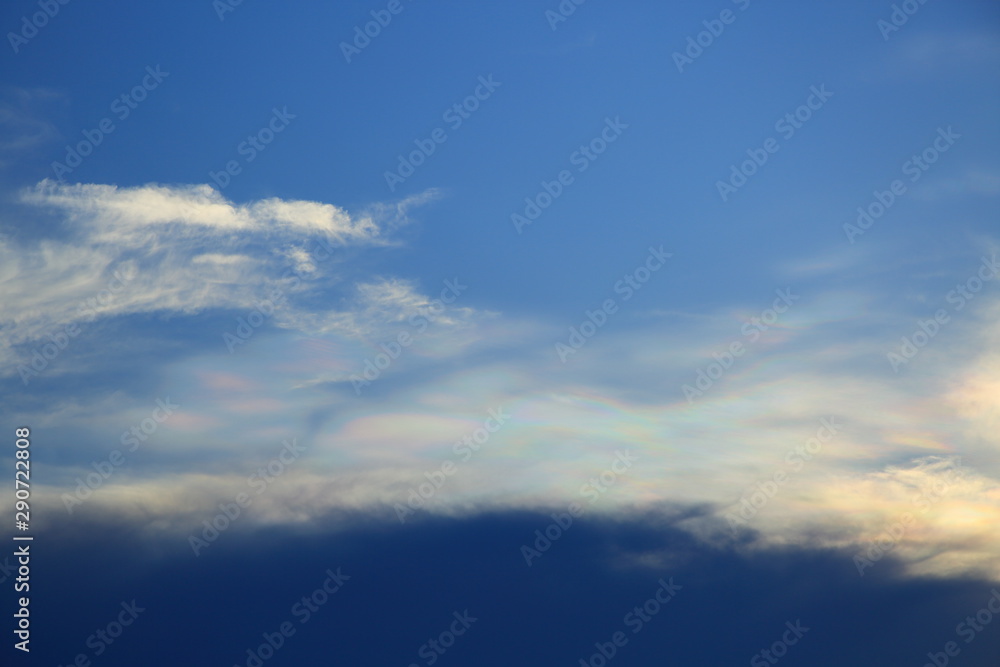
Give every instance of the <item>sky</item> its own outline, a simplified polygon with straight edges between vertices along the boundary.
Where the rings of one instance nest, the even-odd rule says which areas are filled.
[[[1000,7],[986,0],[827,3],[519,1],[496,5],[410,0],[278,3],[223,0],[160,4],[13,0],[0,9],[0,383],[8,547],[0,554],[5,665],[622,665],[996,665],[1000,638],[1000,233]]]

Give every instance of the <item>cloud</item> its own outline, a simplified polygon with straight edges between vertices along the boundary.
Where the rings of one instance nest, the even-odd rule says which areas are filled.
[[[421,198],[359,218],[329,204],[275,200],[237,206],[206,186],[63,186],[45,182],[25,194],[25,200],[60,214],[70,240],[39,239],[0,243],[0,283],[9,297],[0,332],[23,356],[43,333],[68,323],[124,318],[119,340],[132,340],[127,315],[161,313],[176,317],[213,312],[221,323],[215,341],[260,300],[279,287],[288,299],[269,316],[273,325],[234,355],[219,341],[163,360],[139,337],[151,367],[143,371],[183,406],[87,504],[94,511],[184,532],[246,487],[248,474],[271,458],[284,438],[298,438],[309,452],[256,502],[247,525],[285,523],[307,526],[337,512],[363,512],[395,521],[394,507],[450,460],[458,469],[421,507],[434,515],[465,516],[496,510],[556,510],[583,499],[591,516],[609,516],[676,503],[708,508],[685,528],[709,540],[735,508],[778,473],[787,476],[779,491],[740,526],[760,545],[815,544],[841,550],[874,539],[905,510],[916,487],[937,484],[962,451],[962,476],[895,547],[894,554],[914,575],[972,572],[1000,579],[1000,571],[987,555],[1000,551],[1000,539],[986,527],[1000,520],[1000,467],[991,369],[1000,346],[996,297],[984,289],[896,373],[885,356],[918,326],[907,304],[891,305],[861,272],[855,288],[813,289],[764,329],[745,330],[774,299],[678,318],[624,318],[602,329],[563,364],[552,347],[565,336],[563,325],[478,310],[460,277],[446,277],[436,286],[388,275],[353,275],[347,262],[328,262],[332,251],[387,243],[386,216],[399,221]],[[125,430],[149,417],[153,398],[132,399],[95,391],[67,403],[53,400],[43,414],[20,413],[30,423],[55,425],[74,445],[33,495],[44,516],[64,512],[62,496],[90,472],[95,452],[108,452]],[[852,265],[850,257],[836,253],[776,269],[802,278]],[[621,450],[637,457],[636,464],[588,501]],[[491,409],[512,415],[504,427],[476,436]],[[378,384],[356,394],[351,381],[373,366]],[[836,423],[820,451],[794,454]],[[734,340],[745,345],[745,353],[722,363]],[[475,435],[476,450],[457,450],[455,444]],[[97,347],[94,359],[107,360],[111,352]],[[411,342],[391,350],[404,332]],[[700,388],[690,400],[685,384]]]
[[[942,199],[972,195],[991,197],[1000,194],[1000,171],[992,170],[970,170],[959,176],[930,181],[922,184],[914,189],[914,196],[925,201],[937,201]]]
[[[710,543],[753,535],[753,549],[808,545],[856,552],[883,535],[907,511],[917,519],[891,549],[893,560],[912,575],[1000,577],[993,554],[1000,552],[1000,537],[988,527],[1000,520],[1000,479],[992,382],[982,363],[1000,348],[1000,326],[984,327],[994,302],[970,306],[915,358],[902,376],[892,372],[884,356],[898,338],[894,332],[859,330],[844,304],[864,305],[863,298],[821,294],[796,308],[752,345],[727,312],[696,320],[680,332],[658,323],[600,333],[565,366],[553,354],[526,355],[525,350],[551,347],[553,331],[538,326],[515,333],[499,317],[484,323],[472,312],[465,323],[480,336],[494,326],[498,339],[520,339],[513,349],[462,347],[463,327],[444,328],[441,363],[407,375],[408,355],[379,380],[387,391],[359,397],[307,380],[319,377],[336,378],[360,368],[347,331],[377,332],[424,304],[406,284],[390,282],[360,289],[364,300],[350,310],[357,319],[317,339],[330,342],[323,354],[347,365],[323,371],[328,357],[295,345],[292,331],[258,348],[235,373],[208,357],[172,369],[168,383],[190,399],[182,411],[198,424],[215,417],[217,427],[176,430],[169,423],[149,451],[186,453],[171,467],[144,467],[142,476],[116,478],[87,503],[95,511],[189,531],[220,503],[247,489],[247,476],[272,455],[283,437],[299,437],[309,452],[258,499],[246,525],[312,525],[333,513],[358,512],[396,522],[395,507],[450,461],[457,469],[417,510],[445,516],[470,516],[496,510],[564,510],[573,500],[585,505],[588,517],[615,516],[678,502],[706,509],[683,527]],[[735,337],[749,348],[705,394],[689,405],[681,389]],[[86,460],[50,475],[60,486],[36,490],[43,516],[64,512],[56,491],[87,471]],[[503,409],[512,417],[469,456],[454,446],[481,426],[490,409]],[[728,517],[780,474],[784,476],[773,493],[729,534]],[[589,502],[619,450],[632,453],[638,462]],[[119,417],[111,413],[106,418],[126,426],[141,418],[141,412]],[[898,314],[884,313],[891,325],[898,326]],[[197,391],[184,379],[193,377],[202,385]]]
[[[699,509],[681,505],[655,513],[577,519],[553,541],[529,568],[520,549],[533,544],[554,519],[547,513],[493,512],[466,519],[429,519],[394,528],[348,512],[319,521],[308,531],[298,525],[248,531],[240,518],[196,558],[184,537],[158,532],[143,522],[74,517],[44,535],[46,548],[32,553],[32,564],[46,574],[47,585],[32,591],[32,626],[41,635],[66,639],[31,646],[42,664],[62,664],[78,653],[90,653],[85,639],[114,619],[124,601],[136,600],[144,613],[100,657],[102,665],[240,664],[287,620],[295,630],[267,664],[425,664],[429,641],[446,631],[458,611],[476,619],[467,633],[445,639],[451,664],[548,666],[586,662],[600,650],[617,652],[607,664],[743,665],[786,635],[787,624],[800,623],[805,635],[787,650],[788,664],[874,666],[924,663],[928,652],[941,652],[948,641],[957,641],[965,665],[989,665],[1000,644],[991,624],[971,637],[956,634],[956,624],[984,609],[996,591],[996,583],[967,577],[933,582],[898,577],[899,567],[890,556],[863,578],[853,570],[850,551],[800,547],[768,547],[745,554],[703,543],[682,527],[687,519],[699,516]],[[321,586],[329,569],[351,578],[307,616],[292,607]],[[675,586],[674,595],[664,606],[654,600],[663,580]],[[619,647],[610,643],[617,631],[626,641]]]
[[[127,188],[95,184],[62,185],[48,180],[22,192],[21,202],[56,216],[61,232],[58,238],[0,239],[0,285],[5,295],[5,307],[0,316],[0,362],[12,362],[11,347],[41,340],[42,336],[101,318],[148,313],[189,315],[213,309],[250,309],[279,289],[285,297],[317,289],[327,276],[341,281],[349,275],[332,275],[329,259],[343,247],[379,247],[388,244],[386,229],[404,225],[412,208],[431,200],[434,193],[413,197],[394,205],[380,205],[357,217],[329,203],[272,198],[240,206],[207,185],[173,186],[153,184]],[[371,288],[371,282],[362,282],[360,302],[367,320],[376,320],[376,311],[384,305],[386,289]],[[293,302],[287,314],[277,315],[278,325],[305,319]],[[326,313],[327,320],[351,320],[349,313]]]
[[[953,77],[960,71],[974,71],[982,67],[995,67],[1000,61],[1000,35],[995,33],[975,32],[936,31],[932,32],[918,32],[893,34],[891,47],[884,61],[884,74],[894,78],[921,79],[944,76]]]
[[[392,203],[378,202],[369,206],[365,213],[376,219],[380,220],[385,228],[392,231],[410,222],[409,211],[445,197],[445,191],[439,188],[431,188],[422,192],[409,196],[398,202]]]
[[[378,342],[394,338],[402,330],[419,330],[421,336],[432,324],[431,337],[443,327],[448,329],[450,336],[459,330],[470,330],[476,322],[496,315],[458,305],[466,286],[457,278],[443,280],[444,287],[436,289],[440,293],[433,296],[420,292],[413,281],[389,277],[376,277],[371,280],[357,283],[343,310],[300,314],[288,326],[304,333],[316,336],[333,333],[338,333],[362,340]]]
[[[1000,60],[1000,37],[995,33],[962,33],[928,32],[915,34],[901,39],[898,48],[898,57],[903,61],[919,67],[951,68],[955,66],[995,62]]]
[[[236,232],[253,233],[268,238],[281,238],[296,234],[324,234],[335,243],[376,242],[380,230],[370,217],[353,218],[344,210],[330,204],[272,198],[244,205],[235,205],[209,185],[170,186],[152,184],[128,188],[98,184],[80,184],[66,185],[46,180],[23,193],[22,200],[27,203],[59,210],[71,225],[83,227],[89,232],[88,240],[99,243],[128,243],[137,236],[145,237],[152,231],[169,225],[175,235],[206,240],[212,236],[230,236]]]
[[[0,167],[6,168],[58,139],[59,133],[53,124],[44,119],[44,107],[64,101],[64,96],[56,91],[44,88],[14,88],[8,87],[0,91]]]

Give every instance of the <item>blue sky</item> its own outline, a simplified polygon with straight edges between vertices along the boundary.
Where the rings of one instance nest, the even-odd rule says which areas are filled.
[[[887,11],[875,4],[791,10],[752,4],[726,30],[696,61],[679,74],[670,57],[713,16],[707,7],[626,11],[590,3],[552,31],[535,6],[488,11],[480,7],[409,5],[348,65],[338,47],[374,8],[362,4],[295,10],[241,5],[220,21],[209,7],[159,10],[110,6],[87,15],[68,4],[19,54],[11,84],[27,88],[44,81],[61,96],[49,119],[68,141],[109,114],[109,102],[140,81],[148,64],[171,74],[70,179],[115,184],[201,183],[235,157],[238,143],[265,125],[276,106],[297,115],[292,125],[224,190],[234,202],[274,196],[334,203],[349,210],[438,187],[449,192],[401,252],[385,256],[380,265],[416,275],[458,273],[478,285],[479,298],[493,307],[574,313],[641,248],[654,241],[686,248],[676,261],[695,286],[727,267],[724,290],[664,289],[648,305],[716,306],[767,291],[774,279],[767,272],[780,257],[828,253],[838,245],[841,223],[876,188],[892,179],[904,159],[930,142],[938,126],[952,125],[974,139],[959,147],[966,162],[944,161],[932,176],[957,179],[970,169],[987,169],[997,89],[981,82],[995,52],[987,27],[996,12],[985,2],[959,12],[922,12],[885,43],[875,24]],[[567,165],[570,154],[599,131],[606,116],[620,116],[630,129],[524,237],[512,234],[509,216]],[[811,86],[824,84],[834,93],[828,104],[784,145],[772,162],[725,206],[713,186],[744,153],[774,134],[774,121],[804,102]],[[479,76],[492,74],[502,85],[395,194],[382,177],[401,153],[442,125],[442,112],[474,91]],[[48,176],[57,148],[18,174],[28,184]],[[421,48],[424,33],[447,39],[448,49]],[[98,26],[121,25],[112,41]],[[268,49],[275,35],[295,36]],[[148,22],[165,26],[149,35]],[[781,34],[780,46],[763,47]],[[88,54],[67,61],[65,52]]]
[[[36,431],[38,531],[116,522],[135,527],[137,540],[181,547],[175,558],[200,558],[197,537],[221,505],[252,489],[233,531],[246,539],[283,526],[328,536],[359,521],[375,532],[442,520],[461,533],[500,513],[545,517],[582,501],[582,521],[634,521],[637,536],[686,507],[691,517],[667,522],[706,550],[730,550],[749,560],[772,549],[834,550],[852,573],[863,551],[905,512],[919,511],[918,524],[891,544],[892,573],[905,581],[996,582],[1000,510],[998,254],[1000,8],[988,2],[888,4],[861,2],[792,6],[758,2],[433,4],[416,1],[276,4],[249,1],[167,5],[66,3],[41,20],[37,3],[14,1],[0,11],[6,39],[0,94],[0,358],[4,421]],[[681,558],[661,546],[609,560],[664,573]],[[277,459],[281,472],[257,494],[251,476]],[[746,517],[738,509],[771,483],[778,490]],[[122,458],[98,484],[85,479],[117,452]],[[306,448],[289,461],[278,458],[291,440]],[[622,451],[637,459],[622,470]]]

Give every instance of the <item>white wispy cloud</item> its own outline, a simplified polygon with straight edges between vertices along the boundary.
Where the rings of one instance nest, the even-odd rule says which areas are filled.
[[[272,316],[277,328],[253,342],[253,354],[231,354],[221,345],[156,367],[181,407],[146,446],[152,465],[136,458],[87,502],[92,511],[125,513],[129,519],[188,530],[245,485],[246,475],[285,437],[300,437],[310,453],[257,502],[250,522],[308,522],[348,508],[393,517],[392,506],[446,461],[458,461],[453,444],[478,428],[491,409],[504,409],[510,417],[424,506],[435,513],[458,514],[493,509],[559,507],[581,499],[581,487],[608,469],[618,449],[635,453],[638,462],[603,493],[592,511],[611,514],[675,504],[716,508],[704,525],[690,527],[708,536],[758,486],[780,472],[788,479],[746,522],[758,543],[844,547],[878,538],[923,489],[950,484],[892,550],[916,574],[984,573],[1000,579],[993,556],[1000,548],[1000,468],[995,370],[1000,349],[997,296],[984,288],[895,373],[885,356],[919,327],[906,303],[870,311],[872,303],[893,304],[864,273],[855,287],[820,290],[798,300],[766,329],[743,330],[775,297],[684,318],[644,318],[603,328],[563,365],[552,347],[567,331],[547,321],[524,321],[476,309],[460,277],[442,276],[438,286],[380,274],[344,279],[342,263],[324,261],[310,243],[321,238],[334,247],[380,245],[416,201],[386,209],[393,222],[381,224],[379,214],[355,217],[327,203],[274,200],[238,205],[205,186],[63,186],[45,182],[25,193],[25,201],[57,211],[67,240],[0,241],[0,287],[6,296],[0,331],[8,345],[31,340],[50,327],[84,318],[78,303],[105,288],[118,271],[128,284],[90,314],[94,317],[161,311],[177,314],[250,307],[277,284],[285,287],[290,303]],[[149,414],[150,404],[97,394],[49,406],[52,416],[23,414],[25,420],[73,430],[76,442],[117,444],[117,435]],[[86,460],[72,458],[49,469],[53,485],[35,491],[42,513],[62,511],[62,497],[87,470]],[[388,391],[356,395],[343,384],[377,354],[385,356],[376,380]],[[816,438],[824,419],[839,426],[811,457],[788,455]],[[714,362],[722,369],[690,403],[682,389]],[[307,293],[333,270],[344,284],[335,298]],[[820,256],[821,274],[853,266],[849,255]],[[412,339],[390,364],[383,345],[405,331]],[[747,348],[724,369],[718,359],[736,340]],[[811,276],[809,263],[778,266],[779,275]],[[309,277],[293,289],[285,273],[293,267]],[[944,480],[961,453],[962,477]]]
[[[343,270],[337,279],[348,279],[350,268],[328,260],[340,247],[377,247],[393,243],[386,231],[406,223],[411,210],[437,196],[432,191],[394,204],[376,205],[360,216],[328,203],[273,198],[239,205],[207,185],[148,185],[131,187],[97,184],[66,185],[47,180],[21,192],[21,202],[50,214],[58,223],[53,236],[18,240],[0,237],[0,284],[5,306],[0,315],[0,362],[15,362],[11,347],[33,341],[69,325],[104,317],[142,313],[192,314],[212,309],[249,309],[279,286],[288,296],[316,288],[318,278]],[[362,309],[358,314],[331,309],[318,316],[347,327],[358,321],[375,321],[380,311],[390,320],[395,317],[391,281],[382,284],[362,278],[357,301],[345,305]],[[309,319],[293,302],[276,320],[278,325],[293,326]],[[407,298],[421,300],[415,292]]]
[[[1000,34],[994,32],[937,30],[921,31],[905,26],[898,33],[894,33],[884,59],[878,67],[882,77],[908,79],[912,80],[955,76],[956,72],[967,72],[976,68],[995,67],[1000,61]]]
[[[991,197],[1000,194],[1000,170],[971,169],[958,176],[944,178],[923,183],[914,190],[914,196],[924,201],[936,201],[941,199],[975,195]]]
[[[57,140],[60,135],[55,126],[45,118],[44,107],[64,101],[64,96],[55,90],[43,88],[26,88],[6,87],[0,91],[0,167],[10,166],[25,158],[27,154],[40,149]]]
[[[279,238],[297,234],[323,233],[338,243],[375,242],[381,231],[371,217],[353,217],[344,210],[333,205],[319,202],[271,198],[239,206],[208,185],[171,186],[154,184],[125,188],[102,184],[66,184],[45,180],[22,194],[23,202],[60,210],[69,224],[85,227],[89,241],[99,243],[128,243],[137,235],[141,237],[169,225],[174,234],[205,239],[241,231]]]
[[[320,521],[326,514],[356,509],[395,520],[394,505],[448,460],[458,467],[424,507],[445,516],[514,508],[565,508],[570,501],[586,502],[589,512],[612,515],[676,504],[716,508],[688,529],[712,540],[737,506],[780,472],[786,477],[740,529],[757,534],[747,548],[786,544],[861,549],[909,510],[916,519],[890,551],[916,575],[974,573],[1000,578],[995,562],[1000,538],[992,528],[1000,518],[1000,464],[995,426],[1000,411],[992,375],[1000,345],[996,297],[985,298],[953,321],[897,376],[884,356],[899,339],[882,328],[862,332],[847,318],[831,317],[823,294],[797,306],[787,326],[767,331],[704,395],[689,405],[680,389],[739,333],[727,311],[675,330],[647,320],[640,329],[601,332],[566,366],[552,354],[531,352],[551,345],[551,329],[504,330],[503,317],[494,318],[496,339],[518,338],[518,349],[483,355],[449,345],[446,369],[398,384],[384,378],[393,390],[382,396],[341,395],[301,381],[321,374],[330,357],[358,365],[343,345],[344,334],[329,334],[329,355],[296,348],[292,334],[222,374],[207,357],[172,378],[192,399],[184,420],[166,426],[155,448],[168,452],[182,445],[194,463],[207,453],[247,468],[247,446],[260,453],[262,440],[307,434],[308,464],[291,471],[263,497],[248,524]],[[146,516],[185,531],[198,524],[219,501],[238,492],[246,480],[227,465],[196,473],[152,471],[141,479],[118,479],[91,502],[95,511]],[[373,311],[389,313],[380,322],[420,309],[421,301],[403,284],[389,283],[367,287]],[[590,506],[579,489],[607,469],[618,450],[633,452],[638,461]],[[466,461],[452,445],[478,428],[490,409],[502,408],[511,418]],[[824,418],[837,429],[815,447]],[[288,415],[304,412],[314,416],[309,425]],[[450,343],[463,337],[457,328],[444,336]],[[124,425],[139,418],[134,413],[116,420]]]

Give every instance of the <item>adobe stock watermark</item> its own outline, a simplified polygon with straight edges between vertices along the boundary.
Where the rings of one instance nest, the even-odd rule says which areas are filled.
[[[235,147],[238,155],[243,156],[243,165],[236,159],[228,160],[220,172],[209,170],[208,175],[221,191],[231,183],[232,177],[241,174],[245,164],[249,164],[274,141],[275,137],[286,129],[292,120],[298,116],[288,112],[286,105],[280,111],[276,106],[272,110],[272,114],[268,122],[255,133],[248,136]]]
[[[686,384],[682,386],[682,390],[690,406],[696,398],[700,398],[733,367],[737,358],[745,354],[747,347],[740,339],[730,342],[723,353],[713,353],[714,360],[705,367],[697,370],[694,385]],[[759,316],[752,317],[741,326],[741,334],[752,344],[760,338],[761,334],[779,321],[780,317],[801,297],[792,293],[790,288],[774,290],[777,297],[770,308],[763,310]]]
[[[201,552],[217,540],[243,513],[253,503],[253,497],[245,492],[239,492],[232,502],[224,502],[219,504],[220,511],[210,520],[206,519],[202,522],[204,527],[200,537],[190,534],[188,541],[195,555],[199,556]],[[247,478],[245,483],[259,496],[273,484],[277,478],[284,474],[289,466],[297,460],[306,449],[298,445],[295,437],[291,441],[285,440],[278,455]]]
[[[794,624],[788,620],[785,624],[786,629],[780,639],[773,642],[769,648],[761,650],[751,658],[750,663],[752,667],[765,667],[775,664],[788,653],[789,646],[795,646],[810,628],[802,626],[801,620],[797,619]]]
[[[358,55],[371,44],[372,40],[378,37],[381,33],[392,21],[393,17],[401,13],[406,8],[401,0],[390,0],[384,9],[371,10],[372,20],[367,22],[362,26],[357,24],[354,29],[353,39],[350,43],[342,40],[339,47],[349,65],[353,58]]]
[[[137,601],[134,599],[129,602],[120,602],[121,610],[117,613],[116,617],[103,627],[98,629],[88,637],[85,643],[86,647],[93,650],[92,656],[96,658],[104,654],[124,632],[125,628],[130,627],[146,608],[137,606]],[[90,653],[80,653],[65,667],[86,667],[91,664]],[[60,663],[57,667],[64,667]]]
[[[859,206],[857,210],[858,216],[854,224],[846,223],[842,226],[850,244],[854,244],[856,237],[863,235],[868,230],[908,191],[907,186],[901,179],[894,179],[885,191],[873,190],[874,200],[865,206]],[[938,135],[931,144],[918,154],[912,155],[901,167],[902,175],[908,176],[911,183],[917,182],[943,154],[953,146],[962,135],[956,134],[950,125],[946,129],[939,127],[937,131]]]
[[[586,0],[561,0],[555,9],[549,9],[544,12],[544,16],[550,26],[551,30],[555,31],[560,23],[567,21],[569,17],[573,15],[578,7],[586,2]]]
[[[343,574],[339,566],[335,572],[329,568],[325,572],[326,578],[317,588],[297,601],[291,606],[290,615],[297,620],[300,626],[308,622],[343,586],[345,582],[351,579],[350,575]],[[291,620],[286,620],[278,625],[275,631],[262,633],[263,642],[257,646],[245,649],[246,659],[243,663],[244,667],[261,667],[277,653],[296,632],[297,628]],[[233,667],[241,667],[236,663]]]
[[[455,643],[457,638],[465,634],[479,618],[471,616],[467,608],[461,614],[456,611],[452,613],[453,619],[448,628],[443,631],[435,638],[431,638],[418,649],[417,654],[426,661],[425,665],[434,665]],[[419,667],[419,663],[410,663],[408,667]]]
[[[702,25],[706,28],[693,36],[687,36],[687,43],[684,53],[676,51],[671,55],[679,72],[683,73],[685,66],[693,64],[715,41],[725,30],[726,26],[735,22],[737,14],[729,9],[723,9],[717,19],[703,20]],[[741,11],[745,11],[751,4],[751,0],[732,0],[733,4],[737,5]]]
[[[452,448],[455,458],[445,460],[438,469],[424,472],[425,481],[415,487],[411,487],[407,496],[406,505],[395,503],[394,508],[400,523],[405,523],[406,518],[417,510],[423,509],[427,501],[434,496],[444,485],[447,479],[457,472],[459,463],[466,463],[488,442],[492,434],[497,432],[511,419],[511,415],[504,412],[503,407],[488,410],[489,415],[481,425],[454,443]]]
[[[127,262],[120,265],[114,272],[106,284],[106,288],[102,289],[95,295],[80,302],[77,311],[78,315],[85,316],[88,321],[94,321],[99,313],[101,308],[105,308],[113,303],[116,297],[124,290],[128,283],[135,279],[139,271],[133,262]]]
[[[29,16],[22,16],[20,30],[16,33],[11,31],[6,35],[14,53],[18,54],[22,46],[26,44],[38,34],[60,11],[62,6],[68,4],[71,0],[39,0],[37,5],[40,9]]]
[[[569,336],[566,342],[559,341],[555,343],[555,350],[561,362],[565,364],[569,356],[580,350],[607,322],[609,317],[618,312],[619,305],[613,297],[604,300],[599,308],[593,311],[585,310],[585,319],[577,326],[569,326]],[[659,248],[649,247],[647,258],[634,269],[625,275],[613,285],[614,293],[622,295],[622,303],[627,302],[651,279],[652,275],[662,268],[673,254],[665,252],[661,244]]]
[[[18,569],[11,563],[9,556],[5,556],[3,561],[0,565],[0,584],[4,584]]]
[[[916,329],[908,336],[901,337],[901,343],[898,349],[887,353],[887,359],[894,372],[898,374],[901,367],[907,365],[940,331],[942,327],[951,321],[951,316],[946,309],[938,309],[930,319],[918,320]],[[946,302],[953,304],[955,312],[961,311],[983,288],[985,283],[995,278],[1000,271],[1000,267],[995,253],[992,258],[982,257],[980,266],[975,274],[946,294]]]
[[[32,350],[30,365],[19,364],[17,368],[25,387],[31,378],[39,376],[69,345],[72,339],[76,338],[83,330],[76,322],[68,322],[61,331],[46,334],[49,341]],[[112,304],[115,299],[138,274],[136,267],[132,263],[128,262],[121,265],[114,271],[105,288],[101,290],[95,295],[80,302],[77,311],[78,316],[83,317],[92,322],[97,317],[99,310]]]
[[[31,378],[38,377],[69,345],[70,341],[79,335],[82,330],[76,322],[70,322],[64,326],[62,331],[46,334],[48,341],[32,350],[30,365],[19,364],[17,369],[24,385],[28,385]]]
[[[630,629],[633,636],[641,632],[652,619],[661,612],[666,605],[671,602],[683,586],[674,583],[671,576],[667,582],[662,577],[657,582],[659,586],[651,597],[625,614],[622,620],[623,625]],[[579,667],[603,667],[618,654],[619,650],[628,644],[630,637],[623,631],[619,630],[613,633],[608,642],[595,642],[594,646],[596,651],[588,657],[579,659]]]
[[[245,344],[254,334],[274,313],[275,309],[285,304],[287,300],[286,290],[293,290],[309,278],[294,268],[289,268],[281,276],[280,281],[290,280],[290,284],[283,287],[279,286],[274,288],[267,299],[256,302],[254,308],[244,317],[236,317],[237,324],[233,333],[225,332],[221,335],[224,343],[231,354],[235,351],[236,346]],[[306,253],[309,260],[318,264],[324,262],[334,255],[335,250],[326,238],[320,236],[308,249]]]
[[[732,163],[730,176],[727,181],[717,180],[716,187],[720,197],[724,203],[742,187],[746,184],[753,175],[768,162],[769,158],[780,150],[781,144],[773,137],[768,137],[763,143],[761,148],[752,148],[745,150],[748,158],[738,165]],[[814,85],[810,87],[810,92],[804,103],[775,121],[774,128],[786,142],[813,117],[813,113],[821,109],[834,94],[826,89],[825,83],[818,87]]]
[[[100,120],[94,128],[82,130],[83,139],[75,144],[65,146],[66,153],[63,162],[54,161],[51,165],[55,179],[62,183],[65,176],[71,173],[82,164],[84,159],[93,153],[97,146],[101,145],[107,136],[114,132],[116,128],[114,120],[109,116]],[[109,108],[119,121],[125,121],[140,104],[146,100],[150,93],[157,88],[170,73],[160,71],[160,64],[155,67],[146,66],[145,74],[139,83],[130,90],[117,97],[110,103]]]
[[[569,504],[565,513],[552,513],[553,522],[542,529],[536,529],[534,545],[523,544],[519,550],[528,567],[532,567],[532,561],[538,558],[551,548],[573,524],[573,519],[582,516],[586,507],[574,501]],[[579,494],[588,500],[588,505],[593,505],[613,486],[617,483],[618,479],[629,470],[639,458],[627,451],[623,452],[619,450],[609,467],[597,476],[590,479],[580,487]]]
[[[105,459],[91,463],[94,471],[87,474],[85,478],[76,477],[77,486],[73,494],[62,494],[61,498],[68,513],[72,514],[76,505],[80,505],[104,484],[126,461],[127,457],[120,449],[113,449]],[[168,420],[181,406],[172,402],[169,396],[164,399],[156,399],[156,406],[149,416],[122,433],[120,437],[121,444],[128,447],[128,452],[133,453],[144,443],[157,432],[161,424]]]
[[[542,189],[534,196],[525,198],[525,206],[521,213],[512,213],[510,219],[518,234],[523,233],[523,227],[531,224],[563,194],[564,190],[575,182],[575,178],[571,170],[565,169],[559,172],[553,181],[540,181]],[[617,115],[614,120],[606,116],[604,126],[600,133],[586,144],[581,144],[568,158],[570,164],[576,168],[577,173],[583,173],[608,149],[609,145],[617,141],[629,125],[621,122]]]
[[[439,297],[430,301],[429,305],[409,317],[408,324],[415,330],[412,334],[409,330],[399,331],[394,340],[378,344],[382,351],[364,360],[364,370],[360,375],[354,374],[349,377],[356,395],[360,396],[362,389],[368,386],[381,377],[382,373],[390,367],[414,341],[421,334],[429,327],[431,320],[427,315],[436,316],[444,311],[446,305],[454,302],[468,286],[460,283],[458,278],[443,281],[445,286],[441,291]]]
[[[215,11],[220,21],[223,22],[226,14],[235,11],[236,8],[242,4],[244,0],[213,0],[212,7]]]
[[[436,152],[438,145],[444,144],[449,138],[448,133],[444,128],[438,127],[429,133],[427,138],[414,140],[415,149],[404,155],[399,153],[397,168],[393,171],[384,171],[384,177],[391,193],[395,191],[396,187],[402,184]],[[493,74],[478,77],[478,84],[471,94],[446,109],[442,115],[442,119],[452,131],[458,130],[480,107],[482,102],[487,101],[502,83],[493,80]]]
[[[245,344],[268,319],[274,315],[275,310],[287,301],[285,290],[280,287],[275,287],[267,298],[256,302],[254,308],[244,317],[237,317],[234,333],[224,332],[221,337],[230,354],[235,352],[236,346]],[[289,268],[282,276],[282,280],[287,279],[291,275],[292,283],[289,289],[293,289],[303,281],[301,275]]]
[[[993,619],[994,615],[1000,615],[1000,590],[994,588],[990,591],[991,595],[987,600],[985,604],[973,615],[968,616],[956,626],[955,633],[964,639],[966,644],[971,643],[979,633],[983,632]],[[922,667],[946,667],[951,662],[951,658],[956,657],[961,653],[961,648],[956,641],[947,641],[941,652],[927,652],[928,660]]]
[[[739,528],[745,527],[770,500],[775,497],[782,486],[790,480],[790,474],[783,470],[776,470],[769,480],[759,481],[747,492],[743,494],[738,502],[726,513],[725,517],[734,537],[738,534]],[[788,450],[784,459],[794,473],[800,471],[806,462],[811,460],[822,450],[823,446],[835,437],[843,426],[837,423],[835,416],[821,418],[815,436],[807,439],[805,443]]]
[[[871,567],[895,549],[915,523],[917,518],[913,512],[907,511],[898,515],[895,519],[888,523],[875,539],[869,541],[866,548],[860,549],[852,559],[859,574],[863,578],[866,569]],[[910,500],[920,514],[926,514],[932,507],[943,499],[953,485],[963,480],[965,471],[961,467],[961,459],[956,459],[948,462],[943,475],[944,479],[937,479],[927,488],[923,489]]]
[[[884,41],[888,41],[892,33],[896,32],[909,21],[910,17],[916,14],[925,3],[926,5],[927,0],[905,0],[901,3],[891,5],[892,11],[888,20],[880,19],[876,22],[876,26],[879,30],[883,37]]]

